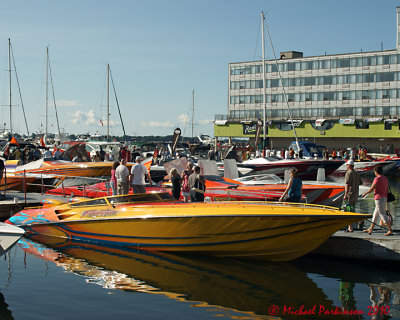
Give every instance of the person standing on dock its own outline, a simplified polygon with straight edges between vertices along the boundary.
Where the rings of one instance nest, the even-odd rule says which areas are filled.
[[[141,163],[142,159],[140,156],[136,156],[135,160],[136,164],[133,165],[131,169],[131,182],[134,194],[146,193],[145,184],[145,179],[149,180],[149,176],[147,168]]]
[[[350,211],[355,213],[355,206],[359,196],[360,176],[358,172],[354,170],[354,160],[349,160],[346,164],[348,170],[345,175],[345,193],[343,199],[344,203],[348,203],[350,206]],[[348,231],[353,233],[353,225],[348,225]],[[363,221],[359,225],[359,229],[362,230],[363,228]]]
[[[126,159],[122,159],[120,164],[116,169],[115,174],[117,181],[117,191],[118,195],[124,195],[129,193],[129,171],[127,167],[126,166]]]
[[[375,176],[376,176],[370,189],[361,196],[365,197],[368,194],[374,191],[375,208],[371,225],[368,229],[363,231],[371,235],[374,226],[378,223],[380,218],[382,220],[384,225],[387,227],[388,231],[385,235],[386,236],[392,235],[392,230],[389,218],[386,212],[387,199],[388,189],[388,179],[382,174],[383,172],[382,166],[376,166],[374,169]]]

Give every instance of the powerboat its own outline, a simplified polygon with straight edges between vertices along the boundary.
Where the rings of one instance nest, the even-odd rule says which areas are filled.
[[[374,161],[354,161],[354,170],[355,170],[361,175],[373,175],[373,170],[375,166],[380,165],[383,167],[383,174],[386,175],[391,173],[397,170],[398,169],[398,165],[396,161],[388,160],[378,160]],[[347,171],[347,167],[345,163],[344,162],[334,173],[334,175],[340,176],[344,176],[345,175]]]
[[[152,194],[140,194],[98,198],[68,203],[47,205],[41,208],[23,210],[10,218],[7,222],[24,228],[28,234],[36,233],[63,239],[69,239],[112,246],[146,251],[150,250],[174,252],[183,252],[217,256],[285,261],[295,259],[315,249],[336,231],[350,224],[370,217],[370,215],[341,211],[333,207],[299,204],[256,202],[189,203],[173,202],[169,193],[156,193]]]
[[[76,197],[95,198],[108,196],[112,195],[112,190],[108,182],[100,182],[102,183],[90,184],[92,185],[67,186],[54,188],[47,191],[46,190],[46,194],[51,195],[56,195]],[[162,192],[165,191],[164,188],[152,182],[145,185],[146,193]],[[134,192],[130,187],[129,193]]]
[[[8,190],[13,190],[24,191],[24,188],[26,188],[35,181],[35,177],[27,177],[11,174],[13,173],[6,173],[3,177],[0,182],[0,189],[1,191]]]
[[[340,166],[344,164],[344,160],[333,160],[311,159],[281,159],[277,157],[261,157],[259,158],[251,159],[237,164],[239,170],[243,175],[264,174],[274,174],[280,177],[284,176],[285,171],[294,168],[298,169],[298,176],[303,180],[316,180],[318,173],[318,169],[322,168],[325,169],[325,174],[328,175],[337,170]]]
[[[0,256],[7,252],[24,234],[25,233],[24,229],[21,228],[14,225],[9,224],[1,222],[0,223]]]
[[[206,189],[204,194],[206,201],[216,202],[227,201],[278,201],[286,189],[287,185],[284,181],[275,175],[268,174],[262,176],[267,178],[259,180],[260,175],[245,176],[237,179],[233,179],[212,175],[208,175],[204,176],[206,184]],[[304,182],[302,188],[302,201],[307,203],[340,207],[342,204],[345,189],[343,184],[327,183],[313,182]],[[171,191],[171,181],[161,183],[165,189]]]
[[[302,190],[305,202],[310,203],[338,207],[342,205],[345,189],[344,184],[333,181],[321,181],[303,180]],[[273,174],[263,174],[259,175],[244,176],[233,180],[241,184],[242,189],[245,187],[254,189],[269,188],[269,189],[273,188],[277,191],[277,187],[282,195],[287,186],[281,178]]]
[[[21,175],[25,172],[27,174],[46,175],[50,175],[58,177],[88,177],[109,176],[112,168],[113,162],[74,162],[62,160],[48,160],[40,159],[24,165],[15,167],[14,175]],[[9,170],[8,166],[6,170]]]

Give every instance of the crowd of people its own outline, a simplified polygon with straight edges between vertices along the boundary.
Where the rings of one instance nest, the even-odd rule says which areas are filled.
[[[357,146],[359,147],[347,148],[325,148],[321,150],[322,158],[326,160],[333,159],[340,159],[358,161],[364,161],[371,160],[371,158],[368,154],[367,146],[363,143]],[[246,151],[242,153],[241,160],[243,161],[254,158],[275,156],[284,159],[304,158],[304,151],[302,147],[297,151],[290,147],[286,148],[276,149],[266,145],[265,149],[256,149],[254,153],[249,146]],[[381,154],[393,154],[394,150],[394,146],[389,144],[385,147],[381,146],[380,148]],[[315,150],[310,152],[314,157],[318,156],[318,152],[319,151]]]

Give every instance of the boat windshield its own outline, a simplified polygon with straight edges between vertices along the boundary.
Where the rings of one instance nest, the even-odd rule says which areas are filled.
[[[136,194],[132,194],[120,196],[113,196],[102,198],[84,201],[80,201],[75,203],[71,203],[70,206],[73,207],[107,205],[110,203],[115,205],[120,204],[137,203],[160,202],[174,201],[174,199],[169,193],[163,192],[165,193],[156,193]]]
[[[238,181],[244,183],[257,183],[257,182],[261,184],[280,184],[285,182],[280,178],[274,174],[263,174],[261,175],[255,175],[247,176],[236,179]]]
[[[137,203],[153,202],[170,201],[174,201],[174,199],[170,194],[165,192],[166,193],[153,193],[137,194],[133,194],[121,196],[111,196],[106,198],[110,203],[115,204]]]
[[[96,199],[84,201],[80,201],[75,203],[71,203],[70,206],[73,207],[90,206],[107,205],[107,201],[103,198],[98,198],[100,199]]]

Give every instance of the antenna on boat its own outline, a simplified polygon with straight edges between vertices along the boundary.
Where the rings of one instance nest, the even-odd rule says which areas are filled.
[[[269,30],[268,26],[266,23],[266,28],[270,42],[272,51],[273,53],[274,59],[276,66],[277,71],[279,76],[280,82],[282,88],[285,101],[287,108],[289,118],[291,122],[295,137],[296,144],[299,151],[300,151],[300,148],[297,133],[294,124],[293,120],[288,101],[285,89],[277,60],[271,36]],[[264,89],[265,91],[265,87],[264,85]]]

